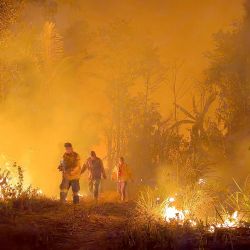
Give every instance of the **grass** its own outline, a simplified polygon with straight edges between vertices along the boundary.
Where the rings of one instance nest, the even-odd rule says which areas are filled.
[[[168,223],[164,220],[162,211],[167,204],[167,196],[163,197],[166,192],[161,192],[161,187],[155,188],[146,188],[140,194],[137,201],[136,208],[133,218],[128,224],[126,231],[125,229],[122,243],[123,249],[250,249],[250,235],[249,212],[250,198],[248,190],[248,184],[246,183],[243,189],[234,179],[235,188],[229,193],[218,193],[212,189],[213,185],[204,185],[192,184],[178,189],[178,194],[175,195],[176,201],[173,205],[182,210],[188,209],[190,212],[186,217],[186,221],[180,225],[177,221],[172,221]],[[210,226],[217,224],[223,224],[226,219],[230,218],[234,211],[239,211],[239,219],[244,221],[244,223],[239,223],[240,227],[234,228],[216,228],[212,234],[209,230]],[[190,219],[197,221],[196,227],[192,227],[188,221]]]
[[[208,188],[196,184],[179,190],[174,205],[179,209],[191,209],[187,219],[194,219],[198,222],[196,227],[192,227],[188,220],[180,224],[175,221],[168,223],[163,218],[164,207],[170,203],[161,188],[146,188],[141,191],[136,204],[111,202],[113,198],[108,200],[101,200],[100,204],[96,205],[90,201],[84,200],[78,207],[71,204],[62,205],[58,201],[46,198],[30,187],[26,189],[23,186],[22,175],[19,168],[19,176],[14,196],[6,196],[0,203],[0,242],[8,249],[87,249],[183,249],[250,249],[250,231],[249,227],[235,229],[217,228],[213,234],[208,231],[207,218],[201,214],[202,208],[205,215],[213,206],[217,198],[210,194]],[[249,209],[249,198],[246,185],[243,189],[235,182],[236,190],[228,195],[217,211],[218,219],[223,223],[224,215],[237,208],[241,211]]]
[[[171,249],[249,249],[250,235],[250,229],[244,228],[235,230],[223,229],[216,229],[214,233],[210,233],[206,230],[206,226],[201,223],[195,228],[191,227],[189,223],[185,223],[182,226],[175,222],[167,223],[158,217],[150,216],[138,212],[138,205],[131,203],[122,203],[102,201],[97,205],[90,201],[82,200],[80,205],[76,206],[70,203],[63,205],[57,201],[44,198],[30,200],[30,209],[26,209],[21,207],[15,208],[12,205],[11,209],[7,208],[4,213],[0,215],[0,239],[1,243],[8,247],[7,249],[69,249]]]
[[[121,249],[174,249],[224,249],[249,249],[250,245],[250,228],[244,228],[234,230],[228,229],[216,229],[214,233],[208,232],[206,227],[202,224],[195,228],[191,227],[189,224],[179,225],[176,223],[167,223],[161,220],[150,220],[146,221],[145,218],[140,217],[130,220],[122,237]]]

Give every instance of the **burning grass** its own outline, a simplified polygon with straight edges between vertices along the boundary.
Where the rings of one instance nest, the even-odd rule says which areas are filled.
[[[169,223],[162,221],[140,221],[136,220],[136,222],[131,221],[124,234],[122,243],[123,249],[186,249],[249,249],[250,231],[248,228],[242,228],[232,231],[231,229],[225,228],[216,229],[213,233],[208,232],[205,227],[201,226],[195,228],[188,224],[179,225],[173,222]]]
[[[231,192],[218,193],[210,187],[214,185],[207,185],[204,181],[200,181],[195,184],[176,189],[175,192],[166,194],[166,188],[163,193],[160,185],[156,188],[147,188],[141,191],[138,199],[134,217],[130,222],[124,237],[123,243],[125,249],[224,249],[249,249],[250,245],[250,225],[249,194],[247,190],[247,184],[243,189],[234,181],[235,185]],[[224,196],[224,200],[219,198]]]
[[[207,190],[202,187],[194,186],[190,187],[186,187],[180,194],[176,193],[171,197],[165,197],[161,194],[159,194],[159,189],[147,188],[140,193],[137,203],[137,213],[139,217],[145,217],[155,220],[163,220],[167,222],[175,221],[181,225],[185,222],[189,222],[194,226],[201,223],[207,226],[213,225],[216,227],[241,227],[248,226],[250,220],[249,199],[249,195],[240,191],[236,191],[230,194],[225,193],[224,200],[219,201],[219,197],[212,197]]]
[[[201,180],[194,184],[176,188],[172,192],[158,184],[157,189],[148,187],[141,191],[135,207],[133,203],[120,204],[102,201],[99,205],[95,206],[88,202],[81,203],[79,207],[67,204],[63,206],[56,200],[49,199],[42,195],[40,190],[29,187],[25,188],[23,184],[23,169],[13,164],[9,171],[5,170],[0,171],[1,176],[0,227],[0,240],[11,249],[69,249],[83,247],[91,249],[223,249],[249,249],[250,236],[249,211],[249,195],[247,182],[242,189],[235,180],[234,191],[224,193],[224,199],[220,199],[221,194],[217,196],[215,191],[209,188],[214,185],[208,185],[207,181]],[[113,241],[112,246],[103,243],[108,241]],[[14,169],[17,175],[13,178]]]
[[[32,186],[24,187],[24,172],[22,167],[15,163],[12,165],[6,164],[0,168],[0,211],[5,211],[6,209],[10,210],[11,209],[32,209],[36,207],[35,203],[39,204],[41,200],[48,200],[43,195],[41,189],[32,188]]]

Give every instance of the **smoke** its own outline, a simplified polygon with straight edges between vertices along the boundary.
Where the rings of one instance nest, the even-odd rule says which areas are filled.
[[[32,3],[25,6],[19,20],[4,37],[1,50],[2,74],[2,94],[0,135],[1,139],[0,151],[13,161],[17,161],[25,170],[26,183],[39,187],[47,194],[56,194],[60,180],[60,175],[57,170],[60,158],[63,153],[63,143],[69,141],[73,143],[75,149],[81,156],[84,161],[89,151],[100,143],[100,137],[103,127],[103,112],[105,108],[101,107],[104,98],[99,95],[100,89],[84,71],[88,71],[87,64],[87,45],[81,41],[87,41],[88,39],[80,24],[85,24],[78,20],[76,26],[76,20],[67,20],[68,25],[60,29],[63,22],[48,21],[44,12],[46,5]]]
[[[18,21],[10,27],[10,31],[5,34],[0,45],[1,89],[0,144],[0,152],[25,167],[25,177],[28,183],[40,188],[47,194],[56,195],[61,177],[56,168],[63,153],[63,143],[67,141],[71,142],[84,161],[91,149],[97,149],[101,157],[105,157],[105,145],[103,141],[103,128],[110,111],[109,106],[105,93],[107,84],[100,74],[101,70],[110,76],[113,69],[103,67],[103,55],[108,55],[109,51],[103,51],[104,47],[98,36],[100,29],[118,18],[128,20],[133,28],[134,37],[142,37],[138,41],[139,48],[143,43],[144,38],[150,36],[159,49],[160,61],[166,61],[173,57],[188,59],[194,56],[201,65],[193,65],[194,59],[185,69],[183,74],[190,76],[194,73],[201,72],[205,63],[201,58],[201,53],[207,50],[209,41],[207,37],[192,35],[192,39],[183,42],[183,29],[188,30],[190,26],[186,27],[178,31],[175,26],[179,27],[188,18],[191,26],[197,21],[191,14],[192,7],[195,13],[203,10],[204,6],[196,7],[187,0],[182,8],[172,0],[172,4],[166,4],[161,1],[132,1],[126,4],[115,1],[109,1],[105,5],[98,1],[26,1],[21,11]],[[155,93],[155,99],[161,103],[164,114],[168,113],[172,106],[170,94],[169,86],[165,86],[163,91]],[[222,26],[239,14],[240,3],[237,3],[237,11],[231,4],[230,13],[220,24]],[[217,22],[210,22],[208,36],[219,29]],[[136,54],[129,54],[127,59],[136,57]],[[200,24],[207,29],[207,21]],[[182,9],[181,13],[175,12],[178,8]],[[175,14],[171,14],[170,9],[173,9]],[[165,16],[165,8],[169,15]],[[185,40],[190,35],[186,33]],[[224,6],[222,2],[220,9]],[[136,12],[134,6],[138,7]]]

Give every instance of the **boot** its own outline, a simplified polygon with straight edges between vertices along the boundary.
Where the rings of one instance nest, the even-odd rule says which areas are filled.
[[[79,196],[77,195],[75,196],[73,196],[73,203],[75,204],[79,204]]]
[[[66,203],[67,193],[63,192],[60,192],[60,199],[61,203]]]

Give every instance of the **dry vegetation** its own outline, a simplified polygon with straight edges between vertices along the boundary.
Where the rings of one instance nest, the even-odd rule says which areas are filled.
[[[123,204],[103,202],[96,206],[89,202],[85,202],[76,207],[71,205],[61,206],[58,202],[44,199],[40,199],[38,203],[33,201],[33,208],[29,210],[8,210],[1,214],[0,231],[0,237],[2,244],[6,247],[3,249],[153,249],[249,249],[249,243],[250,231],[248,228],[234,229],[218,229],[213,233],[208,232],[206,227],[201,224],[198,227],[194,228],[187,223],[181,226],[174,222],[168,224],[162,220],[157,220],[145,215],[142,217],[134,212],[134,203]]]
[[[78,205],[67,204],[63,205],[56,200],[48,199],[30,187],[26,189],[22,186],[23,175],[19,166],[17,186],[12,186],[8,181],[14,196],[1,197],[0,210],[0,239],[5,249],[153,249],[249,249],[250,236],[249,211],[249,195],[235,183],[238,190],[223,200],[217,210],[215,204],[213,210],[217,216],[206,218],[202,216],[211,212],[212,196],[205,195],[207,191],[203,185],[190,188],[185,188],[186,192],[181,192],[181,197],[176,196],[176,208],[181,209],[190,209],[190,212],[181,223],[179,219],[174,218],[167,222],[163,215],[165,207],[170,204],[169,199],[165,199],[159,184],[157,189],[142,187],[141,191],[136,204],[132,202],[124,203],[111,202],[106,199],[109,195],[104,193],[98,205],[86,198]],[[240,224],[229,227],[218,228],[216,224],[225,222],[228,212],[237,208],[241,213]],[[11,179],[11,175],[1,174],[7,178]],[[214,231],[210,232],[211,225],[215,226]],[[193,221],[197,222],[194,227]]]
[[[34,154],[35,164],[31,167],[47,186],[57,186],[54,171],[50,168],[56,164],[55,148],[63,138],[74,138],[77,145],[81,145],[84,151],[101,141],[106,145],[108,172],[114,166],[119,156],[123,155],[132,167],[135,177],[134,195],[139,194],[135,201],[123,204],[107,201],[108,194],[97,206],[85,198],[79,206],[63,205],[42,195],[40,190],[25,186],[23,168],[15,164],[0,170],[0,240],[5,249],[206,249],[250,249],[250,185],[247,177],[249,173],[250,101],[249,57],[250,3],[246,1],[244,19],[232,29],[215,35],[215,49],[208,54],[210,64],[204,75],[203,83],[195,84],[194,96],[189,96],[192,104],[187,107],[179,103],[177,85],[178,62],[166,66],[150,39],[140,36],[128,21],[118,20],[94,30],[88,30],[83,14],[84,10],[79,1],[76,5],[71,1],[17,1],[5,0],[0,3],[0,83],[1,131],[4,147],[20,156],[28,151]],[[164,84],[170,85],[174,92],[166,93],[166,97],[175,96],[169,116],[165,116],[159,103],[154,98],[156,91],[162,91]],[[69,12],[69,23],[66,28],[64,24],[58,25],[56,16],[61,10],[58,6],[67,11],[60,13],[59,17]],[[37,26],[35,17],[23,17],[32,10],[42,16]],[[8,143],[16,136],[23,144]],[[108,104],[100,110],[98,103]],[[26,150],[30,147],[37,150]]]

